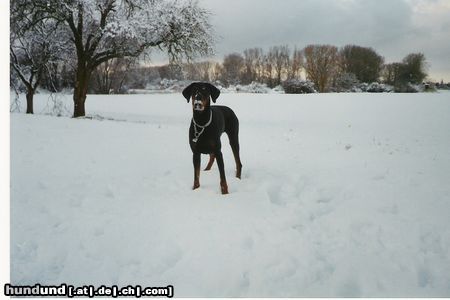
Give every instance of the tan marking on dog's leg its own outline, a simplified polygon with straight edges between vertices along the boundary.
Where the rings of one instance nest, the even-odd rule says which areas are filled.
[[[228,191],[228,186],[226,181],[221,181],[220,184],[221,188],[221,192],[222,194],[226,194],[230,193]]]
[[[213,164],[215,159],[215,155],[214,154],[210,154],[209,162],[208,163],[205,169],[204,170],[204,171],[208,171],[212,169],[211,168]]]
[[[194,190],[200,187],[199,179],[200,175],[200,162],[201,164],[200,157],[200,153],[195,153],[193,156],[194,173],[194,177],[193,190]]]

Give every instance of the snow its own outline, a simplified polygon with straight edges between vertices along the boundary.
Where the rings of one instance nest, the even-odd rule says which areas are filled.
[[[222,94],[217,103],[232,107],[240,119],[241,156],[243,164],[242,181],[234,178],[234,163],[228,142],[223,138],[224,159],[230,194],[220,195],[218,167],[200,174],[201,188],[192,192],[193,175],[192,158],[188,143],[188,128],[191,116],[191,107],[180,94],[108,96],[88,96],[86,109],[91,118],[76,119],[46,115],[48,95],[36,95],[36,115],[11,113],[11,284],[67,284],[173,286],[177,297],[450,297],[450,185],[447,177],[450,172],[450,92],[413,94],[320,94],[298,95],[270,94]],[[58,95],[61,100],[70,108],[70,96]],[[208,156],[202,156],[202,166],[206,164]]]

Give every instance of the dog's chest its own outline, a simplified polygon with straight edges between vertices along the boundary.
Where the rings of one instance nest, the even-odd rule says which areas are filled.
[[[215,131],[210,129],[213,129],[211,128],[205,128],[205,129],[202,133],[202,134],[196,136],[195,133],[193,126],[191,126],[189,136],[189,141],[191,149],[195,152],[201,152],[199,153],[209,154],[213,152],[217,149],[218,146],[217,141],[218,137],[213,134]]]

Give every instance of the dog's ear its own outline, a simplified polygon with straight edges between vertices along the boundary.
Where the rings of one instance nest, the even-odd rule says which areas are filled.
[[[213,102],[215,103],[217,98],[218,98],[220,94],[220,90],[213,85],[209,83],[206,83],[210,92],[211,97]]]
[[[186,99],[189,104],[190,98],[191,98],[193,89],[196,83],[191,83],[190,85],[185,88],[182,92],[183,95]]]

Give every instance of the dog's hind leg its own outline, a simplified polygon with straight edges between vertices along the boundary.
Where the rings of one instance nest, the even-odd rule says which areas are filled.
[[[235,160],[236,166],[236,177],[240,179],[241,179],[242,165],[240,158],[239,149],[239,144],[237,141],[236,144],[232,145],[232,149]]]
[[[215,159],[215,155],[214,154],[210,154],[209,162],[208,163],[205,169],[203,170],[205,171],[209,171],[211,168],[213,164]]]
[[[238,132],[237,130],[234,132],[232,132],[228,134],[230,145],[231,146],[236,165],[236,177],[240,179],[241,179],[242,165],[240,158],[240,148],[238,138]]]

